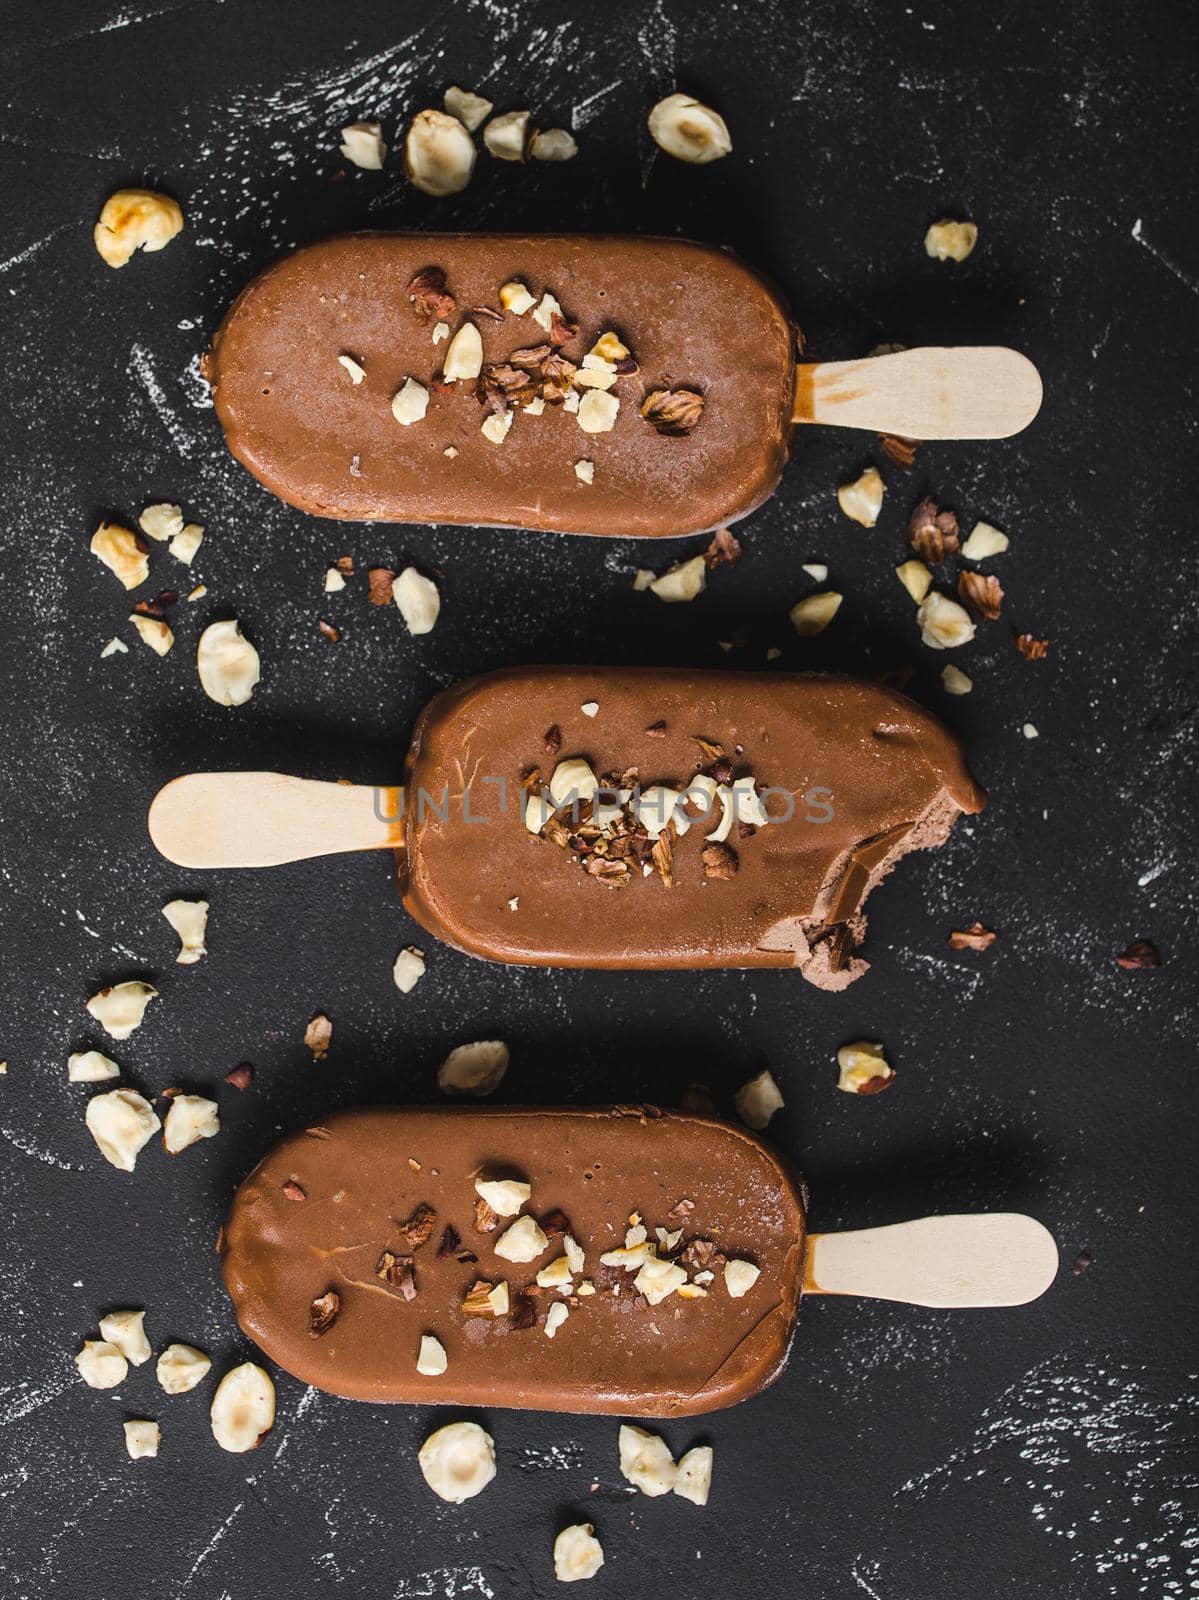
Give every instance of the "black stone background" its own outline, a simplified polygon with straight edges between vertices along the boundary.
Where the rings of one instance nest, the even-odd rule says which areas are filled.
[[[608,1555],[594,1593],[886,1600],[1184,1595],[1195,1591],[1193,793],[1195,710],[1195,13],[1186,3],[875,3],[462,3],[77,1],[4,7],[2,430],[3,1013],[0,1130],[7,1177],[0,1380],[3,1593],[21,1597],[522,1596],[553,1593],[550,1540],[566,1520],[594,1520]],[[1028,1309],[959,1315],[851,1301],[807,1305],[786,1376],[739,1410],[665,1428],[673,1449],[712,1441],[716,1475],[708,1509],[633,1495],[617,1473],[615,1421],[493,1412],[500,1473],[489,1492],[459,1510],[434,1500],[417,1473],[416,1446],[441,1416],[308,1395],[280,1373],[277,1429],[251,1458],[220,1453],[206,1421],[214,1376],[248,1354],[220,1286],[212,1241],[231,1189],[278,1133],[353,1103],[434,1100],[434,1068],[453,1043],[493,1035],[511,1044],[511,1101],[674,1100],[696,1078],[728,1109],[737,1083],[768,1062],[788,1099],[770,1133],[808,1172],[816,1229],[879,1224],[938,1209],[1028,1208],[1056,1232],[1065,1268],[1049,1295]],[[672,231],[729,244],[785,284],[816,353],[849,357],[882,342],[1010,341],[1040,363],[1048,400],[1034,429],[1015,441],[925,448],[869,533],[839,515],[834,487],[880,455],[872,438],[804,433],[778,496],[741,528],[747,554],[693,605],[669,608],[631,589],[632,570],[695,550],[448,528],[334,526],[277,505],[226,456],[193,361],[237,288],[289,245],[362,226]],[[870,906],[869,975],[838,997],[782,973],[556,975],[484,966],[417,937],[380,856],[336,858],[260,874],[187,875],[155,857],[143,821],[155,788],[188,768],[275,766],[315,776],[394,781],[415,712],[444,683],[504,663],[579,659],[757,667],[777,643],[783,668],[917,669],[911,690],[960,732],[993,802],[938,855],[909,860]],[[454,80],[554,125],[582,106],[577,162],[522,170],[482,157],[471,189],[442,204],[411,191],[394,156],[381,176],[342,170],[336,129],[356,115],[381,115],[389,134]],[[97,985],[142,973],[163,991],[138,1035],[110,1051],[147,1093],[175,1084],[220,1092],[222,1134],[170,1162],[151,1145],[130,1178],[103,1164],[82,1124],[87,1089],[65,1082],[67,1051],[103,1040],[82,1009]],[[1008,529],[1005,617],[955,658],[976,680],[970,698],[949,700],[895,578],[907,512],[921,492]],[[210,593],[176,613],[177,648],[161,661],[133,638],[125,595],[86,549],[96,521],[167,497],[209,530],[194,569]],[[180,1337],[212,1351],[215,1375],[189,1397],[163,1397],[147,1365],[111,1395],[82,1387],[70,1359],[105,1307],[144,1303],[155,1348]],[[177,193],[189,226],[165,253],[109,272],[89,242],[102,198],[128,182]],[[365,567],[414,561],[441,572],[443,621],[423,640],[365,601],[365,578],[326,600],[321,575],[346,550]],[[727,114],[735,153],[705,170],[653,155],[643,116],[676,83]],[[262,651],[263,682],[249,707],[229,713],[201,695],[191,657],[203,624],[234,613]],[[859,1035],[884,1040],[900,1076],[887,1096],[857,1101],[835,1091],[834,1048]],[[826,635],[801,642],[786,621],[810,560],[826,560],[847,601]],[[209,958],[181,969],[160,904],[201,890],[212,900]],[[924,228],[947,212],[978,221],[979,247],[962,267],[926,259]],[[161,1419],[161,1457],[128,1463],[119,1424],[131,1414]],[[978,917],[1001,933],[988,956],[948,953],[947,932]],[[408,999],[391,982],[395,951],[417,938],[429,973]],[[1157,940],[1164,968],[1128,974],[1112,958],[1134,936]],[[318,1007],[336,1020],[332,1055],[315,1066],[301,1036]],[[1052,639],[1049,661],[1029,666],[1010,644],[1008,620]],[[258,1068],[247,1095],[220,1086],[241,1059]],[[151,594],[182,571],[156,546]],[[345,629],[336,647],[315,631],[322,614]],[[750,643],[726,656],[716,642],[741,627]],[[113,632],[132,653],[98,659]]]

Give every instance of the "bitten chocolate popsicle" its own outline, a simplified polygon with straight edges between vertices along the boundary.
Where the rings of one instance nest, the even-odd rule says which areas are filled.
[[[274,1360],[305,1383],[359,1400],[664,1416],[698,1413],[729,1406],[767,1387],[784,1368],[802,1292],[870,1295],[938,1306],[1018,1305],[1044,1292],[1056,1272],[1056,1248],[1039,1222],[1008,1214],[933,1218],[860,1233],[806,1236],[804,1186],[779,1158],[743,1130],[706,1118],[639,1106],[589,1110],[364,1110],[340,1114],[280,1142],[238,1189],[221,1241],[223,1275],[243,1330]]]
[[[796,363],[797,333],[787,307],[769,283],[725,250],[680,240],[600,236],[356,234],[309,245],[262,272],[233,304],[202,363],[231,452],[272,492],[306,511],[331,518],[508,526],[621,536],[666,537],[711,529],[752,512],[779,482],[795,423],[822,422],[919,438],[996,438],[1026,427],[1040,406],[1041,382],[1027,358],[1002,348],[925,349],[842,363]]]
[[[356,848],[396,848],[404,905],[436,937],[485,959],[528,965],[600,968],[787,967],[826,988],[843,988],[867,969],[856,950],[865,933],[862,902],[904,854],[944,842],[956,818],[986,804],[955,739],[929,712],[877,683],[838,677],[608,668],[514,668],[467,681],[434,698],[415,724],[403,791],[310,783],[273,774],[193,774],[165,787],[150,810],[150,835],[169,860],[196,868],[274,863]]]

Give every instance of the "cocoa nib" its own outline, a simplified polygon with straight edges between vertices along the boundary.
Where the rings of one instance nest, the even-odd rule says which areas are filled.
[[[705,878],[717,880],[728,880],[734,877],[738,869],[738,859],[734,851],[724,843],[715,843],[704,846],[701,855]]]
[[[176,590],[164,589],[151,601],[140,601],[135,604],[134,609],[137,613],[158,619],[163,618],[167,611],[177,603],[179,596]]]
[[[368,570],[368,598],[371,604],[381,607],[391,604],[393,598],[393,585],[396,576],[395,572],[384,567],[375,567]]]
[[[986,620],[997,620],[1000,615],[1004,593],[998,579],[992,576],[971,571],[959,573],[958,588],[960,597]]]
[[[909,543],[921,558],[932,565],[942,562],[949,556],[957,553],[960,547],[958,520],[952,511],[941,510],[931,498],[925,498],[918,503],[909,520]]]
[[[225,1077],[224,1081],[231,1086],[243,1091],[247,1090],[252,1083],[254,1072],[253,1066],[248,1063],[242,1063],[231,1070]]]
[[[717,529],[704,555],[705,565],[711,570],[723,564],[735,564],[742,556],[742,545],[726,526]]]
[[[704,399],[703,394],[687,389],[654,390],[643,401],[640,409],[642,417],[649,421],[659,433],[668,436],[680,436],[688,434],[696,427],[703,413]]]
[[[289,1178],[282,1184],[282,1192],[285,1198],[294,1202],[304,1202],[307,1197],[306,1192],[299,1183]]]
[[[341,1307],[341,1298],[335,1290],[330,1290],[312,1301],[309,1310],[309,1333],[312,1338],[319,1338],[332,1326],[338,1315]]]
[[[344,576],[351,576],[355,573],[353,557],[347,554],[337,558],[334,564],[337,570]]]
[[[1162,964],[1162,958],[1156,945],[1148,939],[1137,939],[1132,942],[1115,958],[1118,965],[1125,970],[1140,970],[1160,968]]]
[[[1033,661],[1043,660],[1047,656],[1049,648],[1049,639],[1039,639],[1029,633],[1022,633],[1013,629],[1013,638],[1017,649],[1026,660]]]
[[[475,1201],[475,1212],[474,1227],[476,1232],[483,1233],[489,1233],[495,1231],[499,1225],[500,1219],[499,1214],[495,1212],[482,1196],[478,1196]]]
[[[424,323],[434,318],[443,319],[451,317],[456,309],[456,300],[447,290],[446,272],[436,266],[420,270],[409,282],[405,291],[419,319]]]
[[[1093,1257],[1089,1249],[1085,1248],[1078,1253],[1071,1270],[1074,1276],[1081,1276],[1092,1263]]]
[[[557,755],[561,749],[562,739],[560,727],[556,724],[548,728],[543,736],[543,745],[545,753],[552,756]]]
[[[694,1238],[687,1243],[678,1257],[678,1262],[693,1272],[709,1270],[715,1271],[724,1265],[726,1258],[717,1248],[711,1239],[703,1238]]]
[[[415,1250],[424,1245],[431,1236],[436,1220],[436,1213],[428,1204],[420,1203],[406,1220],[398,1226],[410,1249]]]
[[[461,1243],[460,1236],[455,1228],[451,1225],[447,1224],[443,1232],[442,1237],[437,1248],[436,1255],[438,1259],[444,1259],[456,1251]]]
[[[949,937],[949,947],[954,950],[971,950],[981,952],[990,948],[997,936],[995,931],[987,929],[977,921],[967,929],[952,931]]]
[[[666,1215],[665,1222],[668,1229],[672,1230],[684,1225],[695,1210],[695,1202],[688,1198],[679,1200]]]
[[[535,1326],[537,1319],[537,1308],[535,1302],[528,1293],[521,1293],[512,1298],[510,1305],[511,1326],[517,1330],[524,1330]]]
[[[375,1269],[376,1276],[390,1286],[398,1290],[404,1301],[411,1301],[417,1296],[417,1290],[412,1259],[406,1256],[398,1256],[393,1252],[385,1250],[381,1255]]]
[[[910,471],[914,463],[918,442],[894,435],[882,434],[880,438],[883,453],[891,463],[905,471]]]

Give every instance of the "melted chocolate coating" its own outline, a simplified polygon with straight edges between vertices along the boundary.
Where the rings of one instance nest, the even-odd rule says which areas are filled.
[[[398,857],[405,905],[436,936],[474,955],[510,963],[598,968],[797,967],[823,987],[842,988],[867,967],[852,951],[863,935],[862,900],[904,853],[943,842],[958,814],[980,811],[987,797],[970,776],[959,743],[934,717],[903,696],[876,683],[845,678],[654,669],[558,667],[510,669],[458,684],[434,699],[418,720],[409,754],[406,790],[406,848]],[[735,772],[777,791],[766,809],[778,815],[793,798],[794,817],[727,840],[738,860],[734,877],[706,878],[700,852],[719,815],[693,827],[674,844],[673,888],[636,868],[628,885],[615,889],[586,874],[571,852],[524,829],[522,778],[535,766],[547,782],[558,759],[583,756],[600,777],[636,766],[642,787],[664,782],[680,789],[708,762],[695,737],[721,744]],[[560,733],[560,750],[546,754],[546,732]],[[593,718],[579,708],[593,701],[600,707]]]
[[[787,457],[794,383],[794,331],[786,307],[762,279],[726,251],[685,241],[607,236],[357,234],[305,247],[268,268],[244,290],[227,315],[203,364],[230,450],[270,491],[308,512],[332,518],[511,526],[620,536],[667,537],[714,528],[749,513],[773,491]],[[497,362],[548,337],[530,314],[494,320],[471,309],[499,306],[498,289],[519,278],[538,299],[549,290],[581,331],[562,351],[576,364],[608,328],[621,335],[640,369],[616,382],[620,408],[613,432],[587,435],[561,406],[548,405],[541,416],[516,415],[505,441],[496,445],[479,432],[486,413],[470,381],[434,392],[448,343],[432,344],[433,321],[419,319],[404,290],[415,274],[433,266],[444,270],[458,307],[447,319],[452,335],[464,319],[480,328],[486,362]],[[638,413],[643,398],[654,389],[693,388],[705,396],[704,414],[691,434],[666,438]],[[391,414],[391,398],[410,376],[431,391],[427,416],[405,428]],[[345,352],[365,368],[365,380],[354,386],[337,360]],[[580,459],[594,461],[594,484],[581,483],[573,470]]]
[[[361,1400],[660,1416],[695,1413],[726,1407],[766,1387],[783,1369],[801,1294],[806,1203],[801,1184],[767,1148],[743,1130],[709,1119],[641,1107],[590,1110],[376,1109],[348,1112],[282,1141],[240,1186],[223,1234],[223,1274],[243,1331],[299,1381]],[[557,1207],[586,1255],[582,1276],[603,1285],[595,1295],[572,1301],[569,1316],[551,1340],[544,1334],[545,1314],[557,1291],[535,1291],[535,1322],[465,1316],[461,1301],[476,1279],[507,1281],[513,1300],[563,1248],[556,1238],[536,1261],[518,1266],[493,1253],[500,1231],[476,1233],[474,1177],[480,1173],[522,1177],[533,1189],[526,1211],[542,1219]],[[631,1286],[632,1275],[599,1265],[600,1253],[621,1246],[633,1211],[649,1229],[683,1227],[680,1249],[693,1238],[709,1239],[724,1256],[753,1260],[761,1275],[741,1299],[729,1296],[718,1261],[705,1298],[644,1303]],[[411,1300],[375,1276],[381,1254],[410,1255],[417,1292]],[[447,1351],[448,1370],[435,1378],[415,1370],[421,1334],[433,1334]],[[437,1214],[428,1242],[411,1249],[398,1225],[424,1204]],[[310,1306],[332,1289],[341,1303],[329,1328],[315,1337],[310,1331]],[[447,1223],[478,1262],[437,1253]],[[681,1223],[668,1216],[681,1199],[695,1204]]]

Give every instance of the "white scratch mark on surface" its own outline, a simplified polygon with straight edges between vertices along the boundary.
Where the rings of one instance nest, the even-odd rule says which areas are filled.
[[[1149,242],[1143,235],[1142,220],[1138,217],[1131,228],[1131,238],[1147,251],[1193,294],[1199,294],[1199,280],[1190,276],[1162,250]]]

